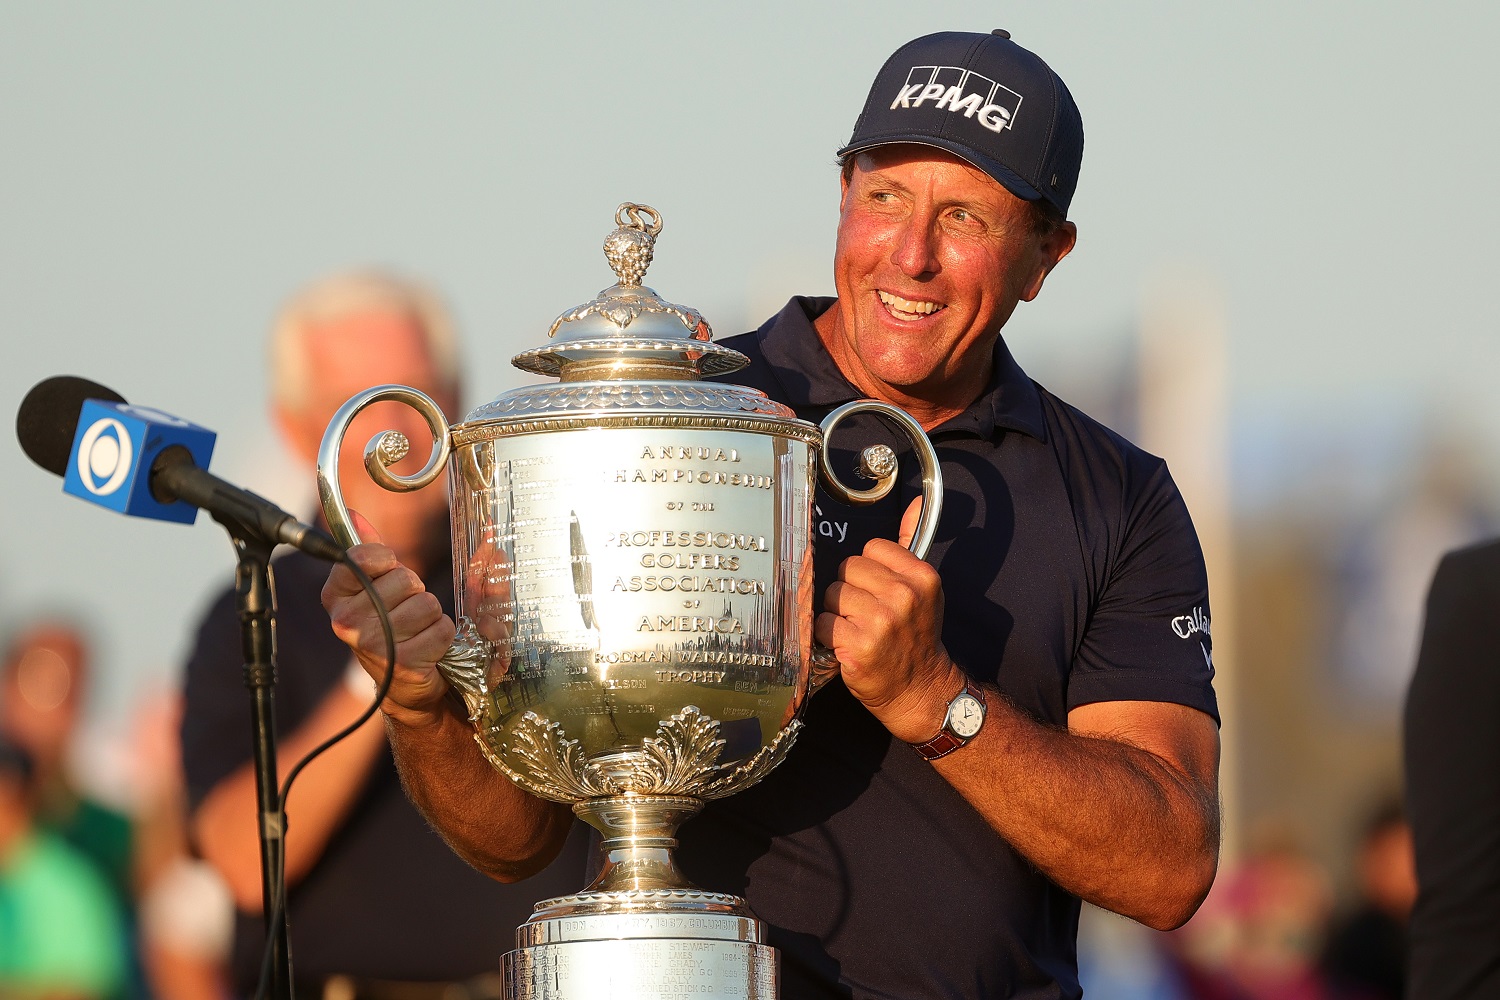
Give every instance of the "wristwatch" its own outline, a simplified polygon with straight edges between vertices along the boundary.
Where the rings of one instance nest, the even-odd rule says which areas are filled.
[[[918,744],[911,744],[918,753],[928,760],[935,760],[967,744],[981,730],[986,714],[986,700],[982,690],[972,679],[965,677],[965,686],[948,704],[943,724],[938,734],[928,741]]]

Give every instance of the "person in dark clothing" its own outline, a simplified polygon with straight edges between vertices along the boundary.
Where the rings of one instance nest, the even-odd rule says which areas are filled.
[[[1335,1000],[1400,1000],[1405,994],[1407,926],[1417,889],[1413,860],[1411,831],[1398,801],[1381,806],[1367,822],[1360,838],[1357,861],[1358,903],[1352,911],[1334,923],[1322,956],[1321,969]]]
[[[285,842],[292,957],[299,996],[357,998],[495,995],[499,958],[536,899],[575,890],[583,878],[586,837],[576,836],[554,869],[527,886],[500,886],[459,863],[403,795],[378,715],[307,768],[292,789]],[[381,274],[351,274],[322,281],[291,301],[277,323],[271,346],[273,411],[286,442],[311,471],[324,428],[343,401],[368,385],[400,378],[419,386],[451,411],[459,400],[458,361],[446,316],[429,293],[408,281]],[[213,603],[198,633],[187,667],[182,733],[192,833],[198,849],[224,876],[238,909],[231,975],[236,989],[247,994],[258,981],[263,931],[248,696],[242,683],[240,638],[232,593],[226,591]],[[298,552],[272,563],[278,603],[278,683],[275,691],[282,777],[306,752],[358,717],[374,695],[373,685],[332,632],[318,602],[324,567]],[[441,487],[395,498],[367,481],[349,486],[352,503],[386,525],[388,543],[451,601],[446,545],[446,498]],[[350,450],[381,428],[399,427],[417,439],[426,428],[410,425],[404,409],[367,414]],[[359,464],[357,453],[346,456],[345,467]]]
[[[863,395],[905,408],[933,438],[949,488],[930,565],[888,537],[900,521],[914,528],[916,507],[887,506],[860,518],[819,495],[813,516],[842,538],[814,627],[815,639],[836,651],[841,676],[809,701],[806,736],[759,786],[713,805],[681,831],[683,870],[703,884],[744,893],[782,952],[783,997],[1079,997],[1075,939],[1081,898],[1163,929],[1182,924],[1201,902],[1216,872],[1218,739],[1206,574],[1191,520],[1163,464],[1034,384],[1013,360],[1000,333],[1018,303],[1032,300],[1077,239],[1067,214],[1082,157],[1082,120],[1065,85],[1042,60],[1000,32],[932,34],[901,47],[880,72],[844,156],[833,300],[795,299],[760,331],[726,342],[752,360],[735,376],[808,417]],[[570,819],[567,809],[532,797],[488,766],[433,666],[452,639],[453,624],[386,545],[350,550],[376,582],[397,623],[399,674],[384,707],[407,790],[463,857],[500,880],[526,876],[558,849]],[[334,568],[323,596],[336,628],[374,677],[383,674],[372,608],[346,569]]]
[[[1500,996],[1500,787],[1500,615],[1500,542],[1494,541],[1446,554],[1438,565],[1428,597],[1424,630],[1404,714],[1405,799],[1413,837],[1418,892],[1410,923],[1408,994],[1414,1000],[1464,1000]]]

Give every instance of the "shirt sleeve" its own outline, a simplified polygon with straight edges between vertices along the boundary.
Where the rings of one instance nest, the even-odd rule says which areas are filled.
[[[1150,467],[1137,469],[1138,490],[1126,489],[1116,525],[1096,535],[1107,540],[1101,566],[1099,589],[1069,676],[1068,708],[1104,701],[1156,701],[1186,705],[1219,719],[1212,681],[1214,673],[1207,575],[1200,544],[1186,507],[1164,464],[1152,458]]]

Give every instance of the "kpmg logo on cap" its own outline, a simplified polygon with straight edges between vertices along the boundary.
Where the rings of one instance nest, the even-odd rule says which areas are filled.
[[[1021,95],[980,74],[959,67],[945,66],[915,66],[909,71],[906,83],[899,91],[889,110],[921,107],[924,103],[933,102],[933,107],[963,113],[966,118],[976,118],[983,127],[998,133],[1010,128],[1022,101]]]

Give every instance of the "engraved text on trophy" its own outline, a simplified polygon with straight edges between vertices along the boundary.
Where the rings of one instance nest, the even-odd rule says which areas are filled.
[[[598,451],[602,435],[585,430],[507,438],[503,458],[491,442],[464,446],[460,464],[472,466],[459,503],[460,550],[472,553],[458,608],[494,646],[487,683],[502,728],[528,709],[558,724],[590,751],[637,745],[682,704],[692,704],[725,725],[725,762],[751,755],[773,737],[796,684],[803,641],[786,642],[776,622],[798,622],[795,591],[781,585],[801,568],[790,564],[793,538],[806,527],[781,511],[781,476],[806,476],[787,448],[770,436],[688,428],[644,429],[612,435],[613,456],[604,461]]]

